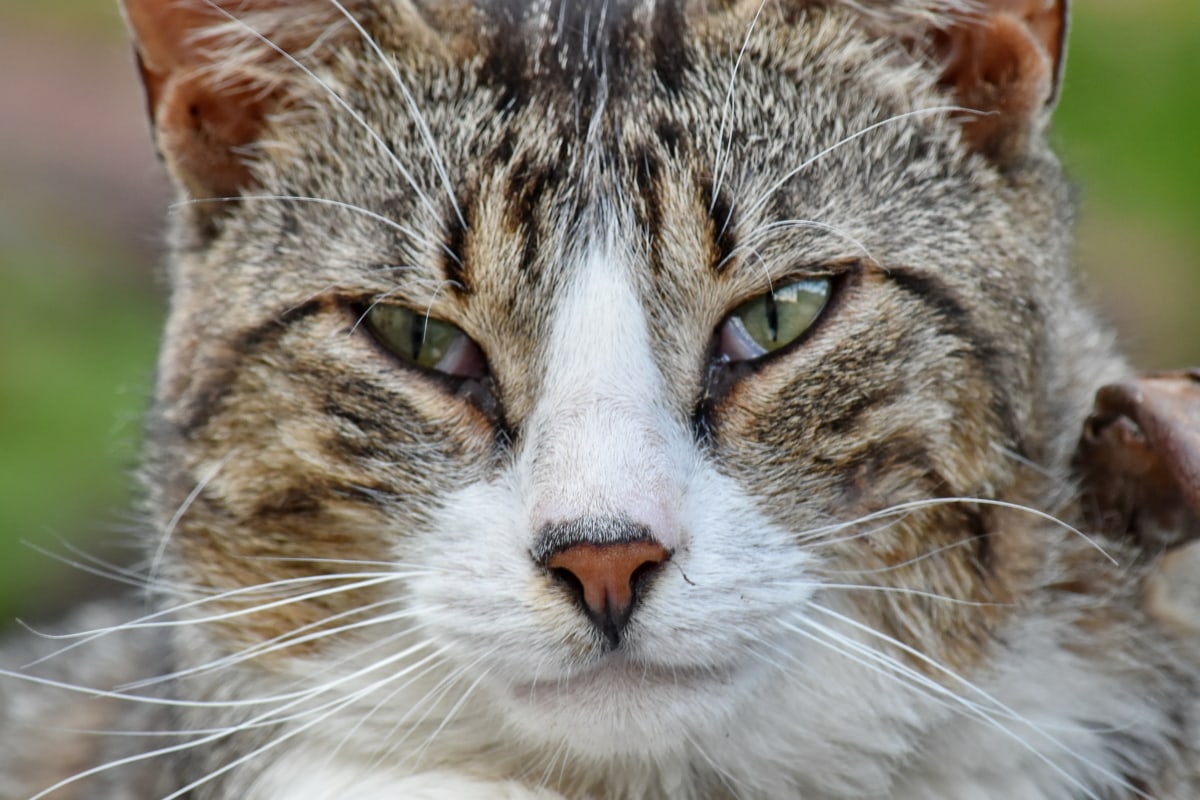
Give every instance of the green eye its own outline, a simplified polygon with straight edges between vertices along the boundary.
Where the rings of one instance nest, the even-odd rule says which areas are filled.
[[[480,377],[486,374],[486,362],[481,350],[462,330],[451,324],[400,306],[375,304],[363,316],[368,328],[378,341],[399,358],[415,366],[457,377]]]
[[[789,283],[741,304],[727,317],[720,330],[719,354],[731,361],[743,361],[756,358],[784,347],[797,339],[811,327],[825,306],[830,294],[831,286],[830,280],[825,278],[811,278]]]

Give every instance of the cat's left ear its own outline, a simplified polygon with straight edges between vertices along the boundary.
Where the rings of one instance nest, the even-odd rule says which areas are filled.
[[[972,10],[956,18],[952,24],[934,33],[932,40],[935,55],[943,65],[942,82],[953,90],[960,105],[975,112],[963,122],[964,139],[971,148],[1001,165],[1023,155],[1032,137],[1041,134],[1058,97],[1064,61],[1068,16],[1068,0],[984,0],[972,4]]]
[[[174,179],[193,198],[233,198],[253,183],[252,165],[272,114],[286,108],[299,89],[320,92],[309,70],[332,58],[337,48],[358,35],[348,21],[351,14],[362,15],[366,0],[214,0],[121,0],[134,40],[137,64],[145,90],[149,116],[159,151]]]
[[[222,58],[223,44],[216,33],[234,18],[221,4],[184,0],[123,0],[123,9],[133,35],[138,68],[145,92],[147,109],[158,149],[171,175],[190,196],[201,198],[234,196],[249,183],[249,170],[243,149],[259,139],[271,98],[268,88],[244,75],[216,73],[214,68]]]

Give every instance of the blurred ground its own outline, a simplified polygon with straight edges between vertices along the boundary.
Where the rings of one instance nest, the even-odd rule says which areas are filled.
[[[62,565],[22,541],[65,554],[67,541],[85,541],[88,552],[110,553],[105,543],[120,541],[133,521],[126,473],[135,460],[139,416],[146,401],[163,302],[154,277],[162,215],[169,196],[150,144],[141,102],[114,0],[6,0],[0,8],[0,362],[0,620],[49,614],[95,587],[83,572]],[[1200,363],[1200,4],[1194,0],[1083,0],[1077,4],[1065,90],[1054,134],[1083,193],[1080,255],[1088,282],[1143,369]]]

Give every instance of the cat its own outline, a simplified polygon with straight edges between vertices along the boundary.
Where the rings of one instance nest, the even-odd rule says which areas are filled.
[[[156,144],[181,196],[170,223],[170,304],[140,475],[146,531],[141,600],[101,602],[65,621],[63,638],[22,637],[4,645],[0,796],[278,800],[437,798],[818,798],[1115,800],[1200,797],[1199,643],[1187,594],[1199,528],[1180,491],[1147,507],[1167,521],[1150,537],[1142,521],[1091,512],[1118,496],[1102,487],[1078,443],[1098,388],[1131,377],[1106,328],[1082,301],[1072,267],[1072,193],[1044,135],[1060,86],[1068,15],[1064,0],[537,0],[220,0],[125,0]],[[1129,448],[1129,422],[1091,416],[1091,447]]]

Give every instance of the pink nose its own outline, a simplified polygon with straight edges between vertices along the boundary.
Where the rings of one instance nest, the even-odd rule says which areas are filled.
[[[630,616],[639,591],[654,572],[671,556],[662,545],[652,540],[642,539],[633,541],[599,544],[585,542],[572,545],[552,554],[544,563],[552,574],[575,592],[589,618],[613,647],[619,644],[621,633]]]

